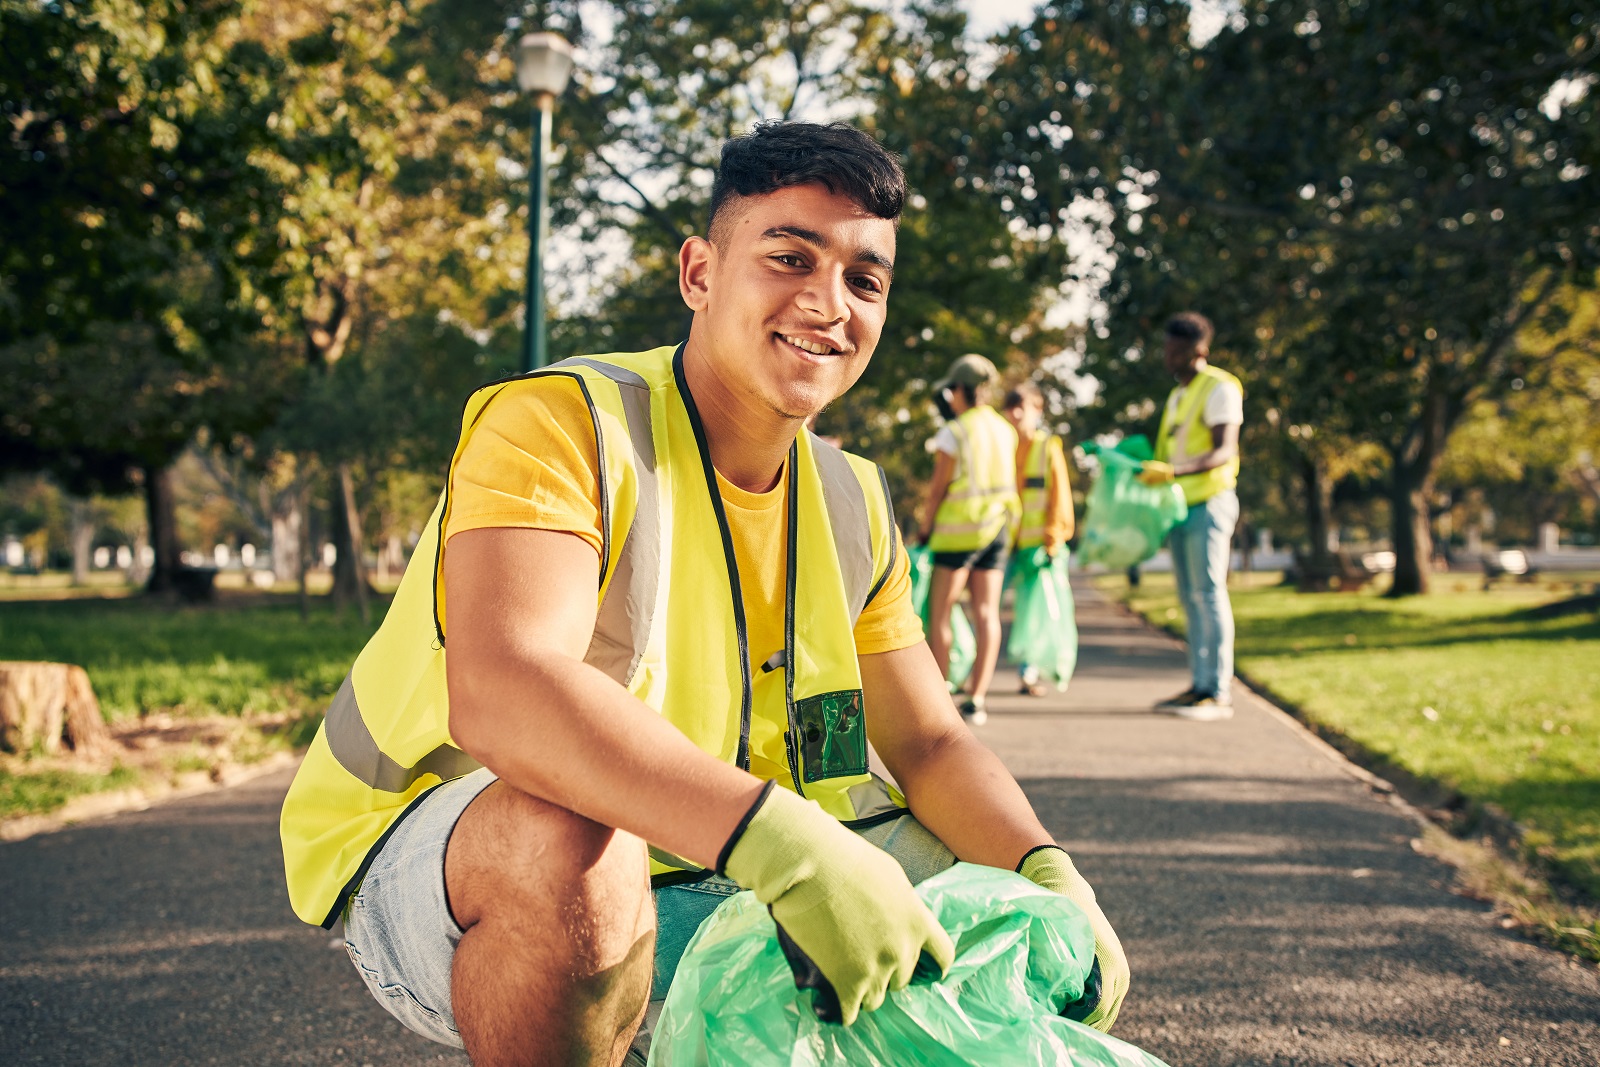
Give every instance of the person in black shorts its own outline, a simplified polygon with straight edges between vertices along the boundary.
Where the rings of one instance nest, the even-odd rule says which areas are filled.
[[[922,518],[921,539],[933,555],[934,568],[929,601],[929,642],[940,669],[948,675],[952,639],[951,612],[964,590],[970,589],[977,657],[965,685],[966,696],[958,705],[971,726],[986,722],[985,697],[997,663],[1000,646],[1000,601],[1009,549],[1021,513],[1014,466],[1018,437],[1010,423],[987,402],[999,375],[991,361],[978,354],[958,357],[946,377],[934,385],[935,400],[946,420],[934,440],[935,468]]]

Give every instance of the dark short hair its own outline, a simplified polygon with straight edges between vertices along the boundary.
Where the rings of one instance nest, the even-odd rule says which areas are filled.
[[[712,192],[708,234],[714,231],[718,215],[730,198],[762,195],[793,186],[820,182],[833,194],[843,194],[874,216],[898,222],[906,197],[905,177],[895,156],[867,134],[846,123],[772,122],[757,123],[749,134],[729,140],[724,145]]]
[[[1030,381],[1023,381],[1011,388],[1004,397],[1003,407],[1007,409],[1021,406],[1030,401],[1043,402],[1043,394],[1037,385]]]
[[[1214,335],[1214,327],[1207,317],[1197,312],[1187,311],[1175,315],[1166,323],[1164,331],[1167,336],[1182,339],[1196,345],[1209,345]]]

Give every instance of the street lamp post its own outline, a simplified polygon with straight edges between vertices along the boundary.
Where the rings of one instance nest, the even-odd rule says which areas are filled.
[[[540,32],[523,35],[519,46],[518,81],[523,91],[533,95],[532,152],[530,172],[530,207],[528,223],[530,246],[527,272],[522,369],[525,373],[547,365],[545,299],[543,279],[543,251],[548,229],[548,183],[546,161],[549,154],[555,98],[563,92],[568,82],[574,62],[572,45],[556,33]]]

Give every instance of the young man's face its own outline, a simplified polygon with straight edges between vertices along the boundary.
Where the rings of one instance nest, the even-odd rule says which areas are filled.
[[[680,280],[685,300],[703,322],[706,353],[727,386],[779,415],[799,419],[815,414],[852,386],[866,368],[884,326],[896,244],[894,225],[817,183],[731,201],[719,215],[714,244],[696,237],[687,242],[680,257]]]
[[[1030,434],[1037,429],[1042,420],[1042,402],[1025,400],[1021,403],[1007,408],[1004,413],[1006,417],[1019,434]]]
[[[1197,360],[1203,354],[1194,340],[1164,334],[1164,364],[1168,373],[1176,377],[1186,376],[1192,371]]]

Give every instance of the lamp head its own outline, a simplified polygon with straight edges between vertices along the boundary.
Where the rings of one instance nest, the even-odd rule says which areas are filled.
[[[520,41],[517,72],[519,84],[523,91],[535,94],[560,95],[567,86],[574,63],[574,50],[572,45],[558,34],[550,32],[524,34]]]

